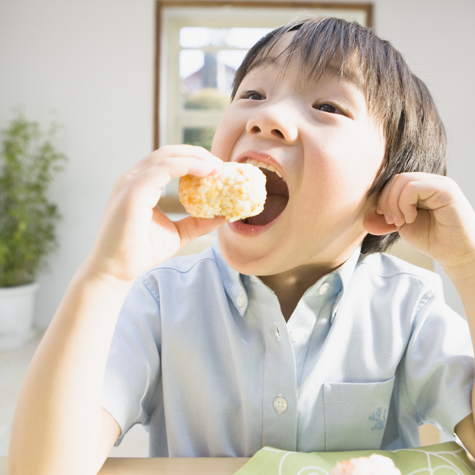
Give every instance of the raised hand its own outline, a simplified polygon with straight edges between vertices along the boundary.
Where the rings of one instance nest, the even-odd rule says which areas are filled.
[[[210,232],[225,222],[224,218],[204,219],[188,217],[176,222],[172,221],[157,207],[163,188],[171,179],[188,174],[202,177],[219,172],[223,162],[201,147],[179,145],[177,146],[166,146],[150,154],[119,177],[114,186],[106,208],[94,246],[87,260],[87,264],[93,272],[125,281],[133,280],[146,270],[170,258],[184,245],[202,235]]]
[[[377,201],[375,212],[365,215],[364,226],[369,233],[377,235],[398,231],[403,240],[418,250],[430,256],[442,265],[447,272],[454,273],[471,268],[475,269],[475,214],[470,204],[456,183],[450,178],[438,175],[414,172],[396,175],[390,180]]]

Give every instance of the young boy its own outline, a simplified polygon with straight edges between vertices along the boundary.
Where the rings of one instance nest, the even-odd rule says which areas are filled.
[[[154,152],[121,176],[112,193],[93,250],[78,270],[32,362],[18,402],[10,448],[10,474],[96,474],[114,444],[137,422],[150,427],[150,456],[250,456],[266,445],[288,450],[311,451],[394,448],[419,445],[417,426],[429,421],[458,437],[475,454],[475,434],[471,405],[475,311],[475,214],[456,184],[445,176],[445,133],[429,93],[390,44],[375,37],[371,30],[333,18],[295,22],[266,35],[250,52],[236,75],[233,99],[215,135],[211,153],[193,146],[168,146]],[[285,182],[268,169],[268,199],[263,215],[230,224],[219,218],[206,220],[189,217],[173,223],[156,207],[163,187],[173,178],[189,174],[204,176],[218,172],[223,161],[249,161],[277,168]],[[444,305],[440,280],[433,274],[381,253],[398,236],[439,262],[457,287],[465,307],[468,324]],[[169,260],[181,246],[218,227],[218,244],[198,255]]]

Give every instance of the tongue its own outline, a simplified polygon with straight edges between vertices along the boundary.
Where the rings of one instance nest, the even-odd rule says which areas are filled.
[[[267,224],[273,220],[283,211],[286,206],[288,201],[288,197],[277,195],[268,195],[266,201],[264,205],[264,210],[258,215],[247,218],[246,223],[252,225],[263,225]]]

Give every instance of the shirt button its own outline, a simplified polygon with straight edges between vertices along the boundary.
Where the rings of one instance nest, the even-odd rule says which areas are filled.
[[[277,398],[274,400],[273,405],[274,408],[279,415],[286,411],[288,407],[288,404],[285,398],[284,398],[280,393]]]
[[[322,284],[320,288],[319,289],[319,293],[320,295],[324,295],[328,290],[330,286],[330,284],[326,282],[327,283]]]
[[[241,308],[245,306],[246,301],[245,297],[241,292],[237,297],[237,305]]]

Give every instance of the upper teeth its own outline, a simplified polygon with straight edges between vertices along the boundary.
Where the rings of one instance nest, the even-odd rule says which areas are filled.
[[[277,175],[285,181],[285,180],[282,175],[273,165],[258,161],[253,159],[248,158],[242,163],[246,163],[251,164],[260,168],[263,168],[276,173]]]

